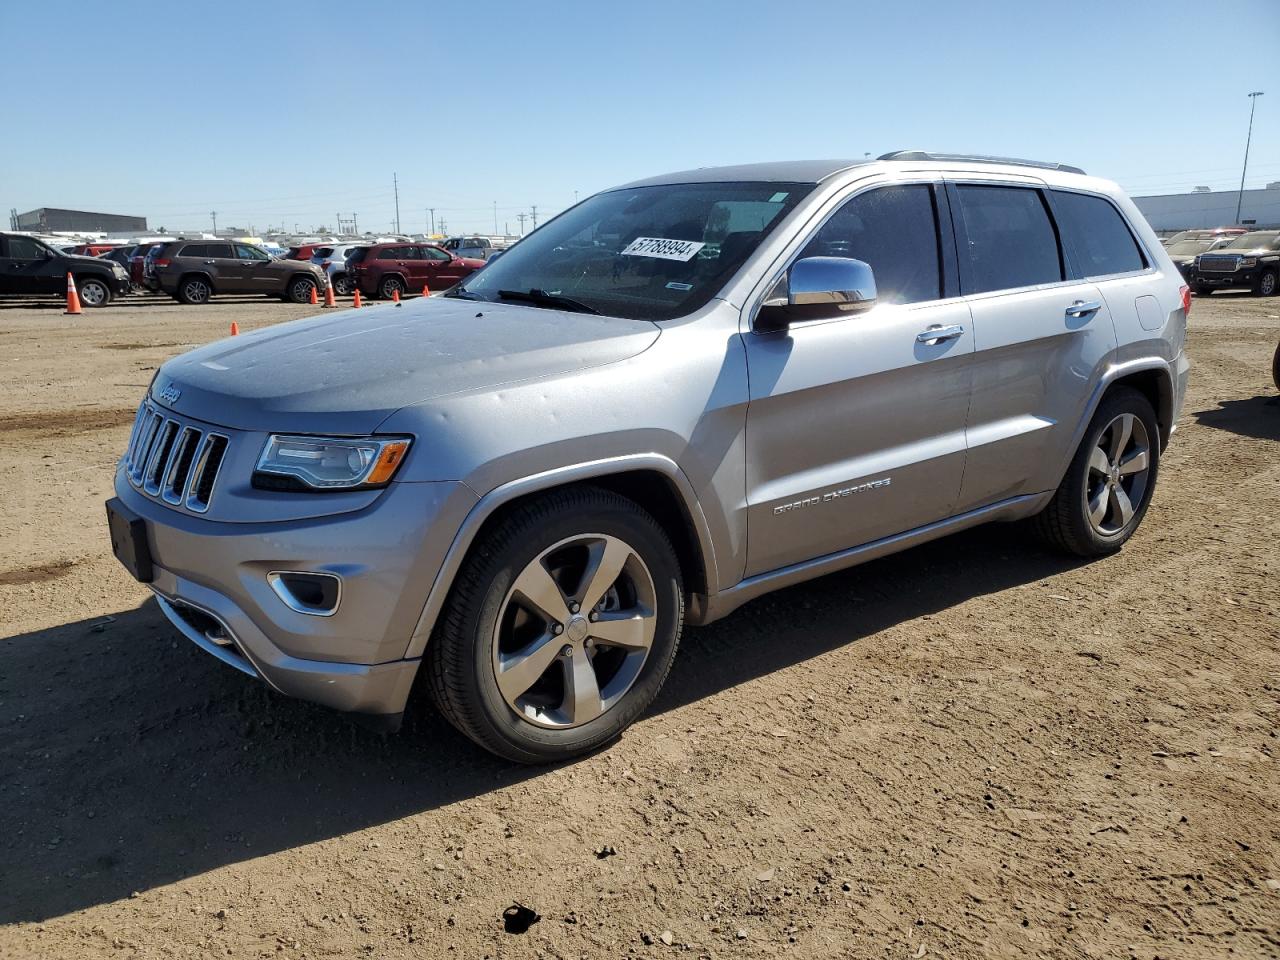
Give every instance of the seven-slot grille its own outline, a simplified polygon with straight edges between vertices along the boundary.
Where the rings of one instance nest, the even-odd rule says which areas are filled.
[[[124,459],[127,476],[134,487],[173,506],[185,506],[188,510],[199,513],[207,511],[228,444],[228,438],[173,418],[144,402],[139,410]]]
[[[1202,255],[1199,259],[1199,269],[1204,272],[1235,272],[1239,267],[1241,257],[1236,255],[1224,256],[1214,256]]]

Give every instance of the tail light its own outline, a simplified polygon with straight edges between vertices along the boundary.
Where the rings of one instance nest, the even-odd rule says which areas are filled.
[[[330,264],[331,261],[326,259],[321,262],[319,266],[323,269],[327,268]]]
[[[1180,294],[1182,306],[1185,315],[1189,315],[1191,308],[1191,291],[1189,286],[1183,285],[1180,289]]]
[[[167,258],[158,258],[153,261],[153,265],[156,267],[167,267],[171,264],[171,260]]]

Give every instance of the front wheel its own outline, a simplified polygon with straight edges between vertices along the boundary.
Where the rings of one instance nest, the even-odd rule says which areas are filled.
[[[88,278],[79,282],[78,295],[82,304],[87,307],[101,307],[107,305],[111,299],[111,292],[109,288],[103,281],[93,278]]]
[[[1098,557],[1117,552],[1138,528],[1150,502],[1158,475],[1160,435],[1153,408],[1145,396],[1130,387],[1114,387],[1102,401],[1052,501],[1034,520],[1037,530],[1046,541],[1064,551],[1083,557]]]
[[[604,489],[586,487],[554,493],[516,508],[474,546],[459,573],[430,644],[425,668],[433,699],[448,721],[478,744],[503,757],[523,763],[557,762],[589,752],[616,738],[653,700],[668,674],[677,649],[683,621],[683,589],[679,564],[663,528],[634,502]]]
[[[1256,282],[1254,289],[1254,293],[1259,296],[1272,296],[1277,293],[1278,285],[1278,275],[1276,270],[1272,269],[1268,269],[1261,274]]]
[[[310,304],[312,292],[318,289],[317,285],[313,279],[306,277],[299,277],[290,282],[288,290],[288,299],[295,304]]]

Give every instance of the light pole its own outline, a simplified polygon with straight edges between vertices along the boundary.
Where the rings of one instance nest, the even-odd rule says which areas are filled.
[[[1257,97],[1263,95],[1264,91],[1255,91],[1248,94],[1251,101],[1250,117],[1241,179],[1237,206],[1236,223],[1240,223],[1243,192],[1246,175],[1253,120]]]

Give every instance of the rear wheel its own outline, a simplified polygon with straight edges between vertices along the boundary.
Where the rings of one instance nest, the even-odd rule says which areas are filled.
[[[379,285],[379,295],[383,298],[390,299],[398,292],[402,297],[407,289],[404,282],[397,276],[389,276],[383,278]]]
[[[1278,275],[1276,269],[1269,269],[1261,273],[1256,282],[1254,288],[1254,293],[1259,296],[1272,296],[1277,293],[1278,285]]]
[[[1280,390],[1280,344],[1278,344],[1276,351],[1273,357],[1272,369],[1273,379],[1277,389]]]
[[[635,503],[607,490],[583,488],[556,493],[515,509],[473,547],[456,580],[428,651],[426,669],[433,700],[452,724],[478,744],[508,759],[528,763],[554,762],[589,752],[616,738],[651,702],[666,678],[677,649],[683,619],[683,590],[678,562],[664,530]]]
[[[176,298],[182,303],[192,305],[204,304],[210,300],[212,293],[211,285],[205,278],[197,276],[183,278],[178,284]]]
[[[336,296],[347,296],[351,294],[354,288],[353,283],[346,274],[338,274],[333,277],[332,281]]]
[[[89,307],[101,307],[109,303],[111,299],[111,293],[109,288],[102,280],[94,278],[87,278],[80,281],[78,285],[78,296],[83,305]]]
[[[297,277],[290,281],[288,289],[288,299],[296,304],[310,304],[312,291],[318,289],[317,285],[313,279],[308,277]]]
[[[1052,501],[1034,520],[1038,532],[1047,541],[1062,550],[1084,557],[1104,556],[1119,550],[1140,524],[1154,491],[1159,465],[1159,433],[1154,411],[1146,397],[1134,389],[1119,386],[1108,393],[1095,415]]]

